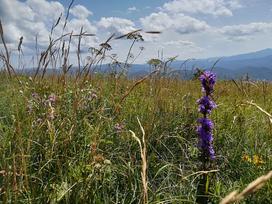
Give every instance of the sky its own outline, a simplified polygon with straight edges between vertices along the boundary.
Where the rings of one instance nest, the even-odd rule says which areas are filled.
[[[75,0],[71,8],[67,26],[65,32],[79,33],[81,27],[88,33],[94,33],[95,37],[85,37],[82,41],[82,50],[84,57],[88,56],[89,47],[97,47],[113,33],[117,36],[138,29],[145,31],[162,31],[160,35],[154,35],[143,33],[144,41],[136,43],[131,52],[136,56],[141,46],[145,48],[140,57],[136,58],[135,63],[145,63],[149,59],[158,57],[158,50],[165,59],[176,56],[180,59],[197,58],[204,58],[220,56],[227,56],[250,52],[272,47],[272,0],[266,0]],[[0,17],[4,30],[5,40],[9,48],[15,55],[20,37],[24,37],[22,48],[25,56],[29,57],[35,55],[36,47],[35,42],[36,36],[38,41],[38,48],[40,52],[47,47],[51,28],[62,12],[62,17],[58,27],[54,31],[52,37],[56,38],[63,33],[63,26],[70,1],[66,0],[55,1],[45,0],[0,0]],[[125,60],[131,41],[127,40],[115,40],[110,42],[113,48],[110,52],[118,55],[120,60]],[[77,39],[72,39],[71,52],[75,53],[77,46]],[[4,47],[0,41],[0,50]],[[73,55],[71,59],[73,64]]]

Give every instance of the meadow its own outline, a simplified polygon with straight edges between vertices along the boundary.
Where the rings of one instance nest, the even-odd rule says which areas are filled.
[[[272,121],[270,113],[272,113],[272,82],[246,80],[228,81],[218,80],[212,97],[217,105],[210,116],[214,123],[214,138],[215,160],[211,161],[207,170],[203,171],[198,149],[197,120],[200,116],[197,101],[202,95],[201,84],[197,77],[190,80],[183,80],[167,77],[157,70],[165,68],[166,63],[158,59],[148,61],[155,71],[143,78],[127,79],[126,72],[120,74],[115,72],[107,75],[93,73],[90,69],[101,63],[110,47],[109,41],[113,39],[113,35],[97,49],[93,49],[93,59],[90,64],[84,65],[80,64],[80,38],[88,34],[81,31],[78,35],[69,33],[51,41],[47,49],[39,55],[36,71],[29,74],[17,73],[16,69],[12,67],[8,49],[3,38],[3,30],[0,31],[4,46],[0,56],[3,63],[3,67],[0,76],[0,203],[7,203],[155,203],[196,203],[201,177],[206,176],[205,191],[209,203],[218,203],[227,195],[235,190],[241,191],[253,180],[271,171],[272,167]],[[272,184],[271,179],[257,191],[246,196],[240,203],[272,203]],[[71,37],[79,37],[78,56],[79,68],[84,68],[76,74],[67,74],[71,67],[68,62]],[[132,42],[131,48],[138,40],[143,40],[139,30],[124,36]],[[131,47],[124,63],[119,63],[113,59],[112,65],[129,69]],[[61,70],[58,74],[47,73],[48,66],[61,64]],[[21,52],[21,41],[18,47],[19,56]]]
[[[142,138],[141,125],[145,131],[148,189],[148,203],[195,203],[198,179],[201,175],[197,144],[196,121],[199,116],[196,101],[201,95],[201,89],[198,80],[185,81],[163,78],[147,79],[127,94],[127,90],[134,86],[136,80],[116,79],[111,76],[97,76],[86,79],[83,83],[75,82],[75,77],[69,77],[66,84],[57,76],[48,76],[43,79],[19,76],[19,81],[15,78],[8,78],[6,73],[1,73],[0,96],[0,129],[1,141],[0,145],[1,193],[1,203],[141,203],[143,191],[141,175],[142,161],[139,146],[129,130],[133,131],[137,137]],[[218,105],[211,116],[215,123],[214,142],[216,157],[209,174],[209,199],[216,204],[226,195],[234,190],[241,189],[256,178],[268,172],[272,167],[271,149],[272,145],[272,125],[268,117],[256,107],[247,103],[253,101],[268,112],[272,112],[272,85],[268,82],[244,82],[218,81],[214,97]],[[272,203],[272,185],[271,180],[261,189],[245,199],[244,203]]]

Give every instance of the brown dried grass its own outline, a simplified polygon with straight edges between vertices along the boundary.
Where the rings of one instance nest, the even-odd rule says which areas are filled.
[[[250,194],[254,193],[255,192],[264,186],[268,180],[272,178],[272,171],[269,172],[269,173],[258,178],[252,182],[240,193],[237,190],[232,192],[226,196],[226,197],[221,200],[220,204],[228,204],[241,201],[243,199]]]

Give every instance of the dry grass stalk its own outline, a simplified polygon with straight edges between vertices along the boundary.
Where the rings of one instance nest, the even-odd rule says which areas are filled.
[[[243,199],[250,194],[253,193],[261,188],[268,180],[272,178],[272,171],[269,172],[269,173],[258,178],[252,182],[240,193],[237,192],[239,191],[234,191],[232,192],[223,199],[222,200],[220,203],[221,204],[228,204],[233,203],[239,201]]]
[[[66,19],[65,17],[65,22],[63,27],[63,31],[65,29],[67,24],[70,12],[70,10],[74,2],[74,0],[72,0],[69,5],[67,12]]]
[[[77,54],[78,66],[78,72],[76,78],[77,78],[77,80],[80,75],[81,69],[81,64],[80,62],[81,58],[80,60],[81,46],[81,42],[83,30],[83,26],[82,25],[80,32],[80,34],[78,38]]]
[[[16,77],[16,74],[14,68],[11,66],[10,61],[10,57],[8,49],[4,38],[4,34],[3,27],[0,19],[0,38],[3,44],[5,52],[5,55],[2,56],[2,60],[4,60],[4,62],[5,62],[9,77],[11,78],[11,73],[12,71],[15,75]]]
[[[138,122],[142,132],[142,143],[141,141],[135,134],[134,132],[130,130],[131,133],[133,138],[138,142],[140,148],[142,163],[142,170],[141,175],[143,187],[143,204],[148,203],[148,187],[147,170],[147,153],[145,137],[145,133],[144,129],[141,124],[139,119],[137,117]]]
[[[263,113],[268,116],[269,119],[272,125],[272,115],[263,109],[255,103],[254,103],[251,101],[247,101],[247,103],[251,105],[256,107],[257,108]]]
[[[219,170],[217,169],[213,170],[205,171],[198,171],[186,176],[181,179],[186,180],[187,180],[187,178],[195,175],[200,176],[204,174],[212,173],[219,172]]]

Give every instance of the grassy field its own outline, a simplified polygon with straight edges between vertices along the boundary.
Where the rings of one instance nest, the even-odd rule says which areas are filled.
[[[137,85],[135,80],[116,79],[110,76],[99,76],[75,81],[73,77],[64,79],[59,76],[47,76],[43,79],[39,78],[34,79],[24,76],[10,78],[4,73],[0,73],[0,203],[141,203],[144,191],[143,182],[147,185],[149,203],[195,203],[199,178],[204,173],[200,171],[199,151],[197,147],[198,136],[196,132],[197,120],[200,116],[196,101],[202,94],[199,80],[185,81],[152,77]],[[269,82],[229,81],[219,81],[215,87],[214,98],[218,106],[211,115],[215,124],[214,135],[214,146],[216,153],[216,160],[211,164],[208,176],[209,186],[208,195],[211,203],[218,203],[221,199],[234,190],[241,190],[252,181],[272,169],[272,124],[267,115],[248,102],[253,102],[266,111],[272,114],[272,86]],[[241,203],[272,203],[272,184],[270,180],[264,187],[244,199]],[[141,142],[143,149],[146,145],[147,175],[145,182],[141,177],[142,161],[139,145],[130,130],[141,140],[142,136],[141,125],[145,133],[145,142]]]

